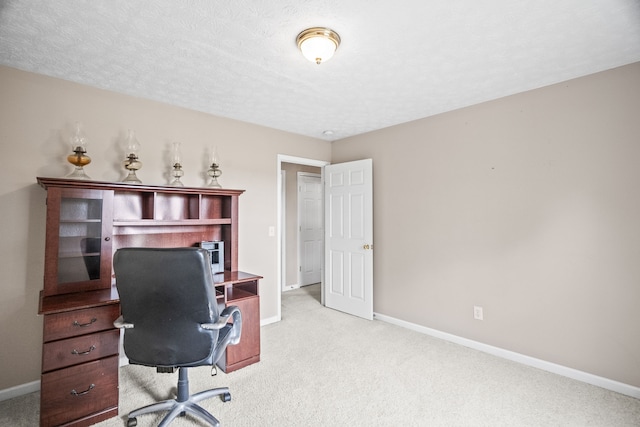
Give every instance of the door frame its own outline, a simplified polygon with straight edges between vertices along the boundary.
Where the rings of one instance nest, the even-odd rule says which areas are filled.
[[[277,204],[277,251],[277,279],[276,281],[278,290],[277,295],[277,317],[276,321],[282,320],[282,295],[284,275],[282,268],[282,255],[284,232],[284,224],[282,206],[282,188],[283,184],[281,171],[282,163],[290,163],[317,167],[321,167],[321,181],[323,189],[324,187],[324,166],[328,165],[332,162],[327,161],[293,156],[281,154],[277,154]],[[324,306],[324,291],[321,289],[321,302]],[[324,281],[324,276],[321,280]],[[322,274],[324,275],[324,268]]]
[[[280,260],[279,267],[282,272],[287,272],[286,253],[287,249],[286,244],[286,229],[278,227],[279,233],[281,237],[282,244],[279,250]],[[286,170],[280,170],[280,175],[279,192],[280,196],[279,207],[280,211],[284,212],[286,208],[286,188],[285,184],[287,175]],[[283,274],[282,280],[278,282],[281,293],[285,288],[285,278],[286,274]]]

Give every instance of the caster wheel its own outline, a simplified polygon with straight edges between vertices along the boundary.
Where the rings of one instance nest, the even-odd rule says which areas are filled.
[[[231,394],[229,393],[225,393],[221,395],[221,399],[223,402],[227,402],[231,401]]]
[[[137,426],[137,419],[135,418],[129,418],[127,421],[127,427],[133,427]]]

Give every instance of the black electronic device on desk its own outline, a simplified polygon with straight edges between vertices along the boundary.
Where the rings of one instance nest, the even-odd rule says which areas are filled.
[[[200,241],[200,247],[209,251],[211,263],[211,270],[213,274],[220,273],[224,272],[224,241]]]

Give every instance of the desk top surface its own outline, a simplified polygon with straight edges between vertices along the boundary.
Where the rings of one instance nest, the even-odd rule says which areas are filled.
[[[40,292],[40,297],[38,314],[51,314],[99,306],[119,303],[119,297],[115,284],[108,289],[105,289],[71,293],[45,297],[43,295],[43,291]],[[261,279],[262,276],[252,274],[240,271],[224,271],[224,273],[219,273],[214,275],[214,280],[215,286],[228,286]]]

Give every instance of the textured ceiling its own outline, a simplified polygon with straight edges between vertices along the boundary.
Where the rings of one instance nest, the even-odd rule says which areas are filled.
[[[4,0],[0,2],[0,64],[97,87],[326,140],[336,140],[620,66],[640,60],[640,0],[404,0],[398,1],[366,0],[164,0],[142,1],[120,0]],[[343,43],[331,60],[319,66],[304,59],[295,45],[295,37],[303,28],[326,25],[339,33]]]

